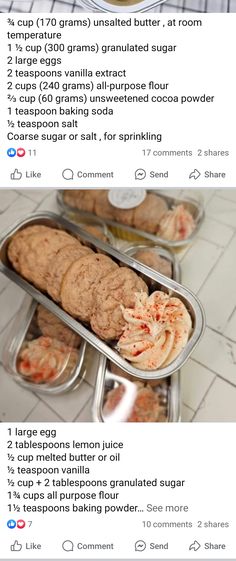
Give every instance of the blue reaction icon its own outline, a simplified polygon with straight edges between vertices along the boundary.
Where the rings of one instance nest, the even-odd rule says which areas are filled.
[[[12,158],[13,157],[17,156],[16,155],[16,150],[13,148],[9,148],[7,151],[7,155]]]
[[[14,529],[16,526],[16,521],[11,519],[12,520],[8,520],[7,525],[9,529]]]

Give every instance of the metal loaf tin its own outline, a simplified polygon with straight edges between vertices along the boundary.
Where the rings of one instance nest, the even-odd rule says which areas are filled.
[[[106,393],[110,390],[116,387],[117,384],[112,380],[113,376],[110,372],[109,364],[105,356],[101,355],[98,366],[96,383],[92,408],[92,414],[94,422],[104,422],[103,409]],[[162,381],[167,383],[167,388],[165,392],[166,396],[167,418],[168,422],[180,422],[180,370]],[[158,385],[154,386],[152,381],[143,378],[141,381],[150,383],[154,391],[158,392],[162,392],[163,388],[160,381]],[[120,383],[122,383],[122,378],[120,375]]]
[[[134,241],[144,239],[171,249],[181,249],[193,241],[203,221],[205,213],[201,203],[193,198],[189,197],[175,197],[164,194],[156,190],[147,190],[148,193],[154,193],[163,198],[166,202],[169,209],[180,204],[184,205],[192,215],[196,223],[196,227],[189,237],[183,240],[172,241],[161,238],[158,235],[149,233],[139,229],[125,225],[119,222],[105,218],[102,219],[107,225],[111,227],[113,235],[128,241]],[[57,190],[57,201],[59,206],[67,216],[73,211],[79,215],[94,218],[95,214],[71,207],[64,202],[63,194],[64,190]]]
[[[88,226],[97,227],[106,238],[108,243],[113,246],[116,247],[116,242],[114,237],[111,231],[103,220],[96,216],[91,214],[91,217],[85,216],[79,216],[78,213],[74,212],[73,213],[72,209],[68,215],[67,212],[64,212],[66,218],[69,220],[73,223],[77,225],[82,229],[84,229],[83,226]],[[93,235],[95,234],[90,234]]]
[[[50,383],[34,383],[29,381],[18,372],[17,363],[19,353],[22,346],[30,329],[36,310],[38,303],[30,295],[26,295],[18,312],[12,327],[7,336],[7,340],[4,347],[3,356],[3,366],[18,384],[27,389],[38,393],[54,395],[58,395],[72,390],[78,388],[84,377],[85,377],[86,371],[83,366],[86,348],[87,344],[82,339],[78,352],[79,355],[77,364],[75,369],[68,375],[66,380],[63,380],[63,374]]]
[[[33,215],[22,220],[8,230],[3,237],[0,247],[0,271],[26,291],[37,301],[47,308],[99,351],[105,355],[113,362],[132,376],[141,379],[145,377],[149,379],[156,379],[168,376],[181,368],[193,351],[202,336],[205,322],[203,309],[197,297],[188,289],[141,264],[137,261],[127,255],[121,253],[116,249],[92,236],[67,220],[50,212],[41,212]],[[177,358],[170,364],[163,368],[146,373],[133,366],[119,354],[114,343],[107,343],[101,340],[95,333],[91,331],[90,327],[81,323],[72,317],[46,295],[24,279],[12,268],[7,256],[7,249],[9,242],[14,234],[19,230],[25,227],[34,224],[43,224],[48,226],[65,230],[73,234],[79,234],[82,239],[123,265],[126,265],[145,278],[156,281],[156,289],[162,289],[169,292],[182,300],[185,304],[191,316],[193,328],[189,341]]]
[[[102,355],[100,355],[92,409],[93,419],[96,422],[104,422],[103,409],[106,393],[115,387],[115,383],[110,376],[110,371],[107,359]],[[166,393],[167,405],[167,418],[168,422],[180,422],[180,405],[181,407],[180,394],[181,383],[180,376],[180,370],[162,381],[167,383]],[[136,252],[141,249],[151,249],[156,251],[158,255],[168,260],[172,266],[172,279],[179,283],[181,279],[181,272],[179,264],[176,259],[175,255],[169,251],[150,242],[142,243],[136,243],[126,247],[124,251],[129,255],[133,257]],[[161,385],[157,385],[153,387],[154,391],[161,391]],[[122,378],[120,378],[120,383],[122,383]],[[142,381],[147,382],[146,378]]]
[[[125,13],[130,13],[151,11],[158,6],[166,2],[166,0],[158,0],[154,1],[150,0],[116,0],[110,1],[102,0],[82,0],[81,5],[85,8],[97,12]]]

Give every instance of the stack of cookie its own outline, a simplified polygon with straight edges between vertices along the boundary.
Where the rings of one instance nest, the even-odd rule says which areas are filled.
[[[151,234],[156,234],[163,239],[175,241],[188,238],[196,226],[193,218],[191,214],[185,206],[181,204],[169,209],[165,199],[155,193],[148,193],[143,202],[134,208],[128,209],[120,209],[115,207],[109,202],[108,195],[109,190],[66,190],[63,195],[65,203],[71,207],[95,214],[100,218],[112,220],[127,226],[135,228]]]
[[[137,274],[128,268],[118,266],[110,257],[95,252],[91,249],[82,245],[76,238],[64,231],[41,225],[35,225],[24,228],[15,234],[8,247],[8,257],[16,271],[39,289],[48,293],[52,299],[61,305],[64,310],[79,320],[90,324],[94,332],[101,338],[105,340],[118,339],[122,333],[125,323],[121,306],[132,308],[135,302],[135,293],[140,292],[148,293],[147,285]]]

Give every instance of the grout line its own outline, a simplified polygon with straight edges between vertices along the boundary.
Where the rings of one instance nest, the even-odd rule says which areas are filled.
[[[43,397],[45,396],[41,395],[40,396],[35,392],[33,392],[35,396],[36,395],[38,397],[39,401],[40,402],[47,407],[48,407],[49,410],[60,419],[61,419],[61,422],[67,422],[58,412],[53,409],[51,405],[44,401]]]
[[[84,405],[80,412],[76,417],[73,422],[78,422],[79,422],[79,418],[81,414],[87,406],[90,400],[91,402],[91,407],[92,405],[92,396],[91,396]],[[78,421],[77,420],[78,418]]]
[[[207,370],[213,374],[217,377],[223,380],[229,384],[231,386],[235,388],[236,386],[236,381],[235,384],[222,376],[222,375],[218,373],[209,367],[197,360],[192,358],[191,360],[195,362],[197,364],[204,367]]]
[[[24,419],[23,422],[27,422],[27,420],[30,415],[35,409],[39,403],[39,400],[38,400],[31,410],[30,410]],[[33,392],[32,392],[30,393],[35,393]],[[30,391],[29,389],[28,391]]]
[[[224,248],[223,247],[221,253],[219,256],[208,274],[206,278],[202,284],[200,289],[195,293],[198,295],[199,295],[199,291],[202,290],[202,289],[209,278],[212,274],[214,270],[219,263],[220,260],[226,251],[229,247],[234,238],[235,236],[236,238],[236,234],[235,232],[229,241]]]
[[[201,408],[201,407],[205,400],[207,395],[212,387],[216,379],[216,376],[215,376],[212,381],[208,387],[208,388],[199,404],[199,405],[193,416],[192,421],[195,419],[196,415]]]

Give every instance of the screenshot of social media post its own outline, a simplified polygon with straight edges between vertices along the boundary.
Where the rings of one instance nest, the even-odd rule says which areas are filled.
[[[233,123],[235,108],[236,79],[234,74],[236,5],[236,0],[115,0],[47,1],[1,0],[2,12],[0,25],[2,41],[0,57],[3,78],[0,97],[1,115],[1,186],[11,188],[31,187],[74,188],[81,186],[85,188],[142,187],[154,188],[158,185],[168,188],[197,187],[235,187],[235,139]],[[44,165],[49,156],[54,165]]]
[[[236,399],[236,277],[235,70],[236,0],[0,0],[0,144],[0,513],[0,561],[141,560],[232,561],[236,559],[235,471]]]

